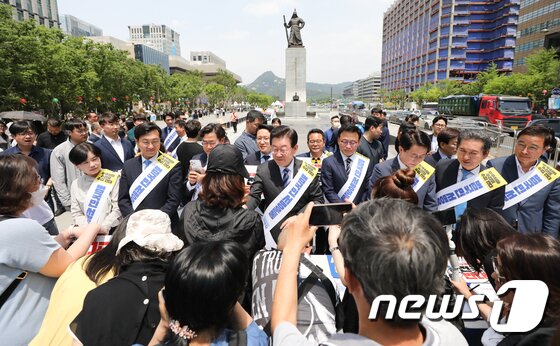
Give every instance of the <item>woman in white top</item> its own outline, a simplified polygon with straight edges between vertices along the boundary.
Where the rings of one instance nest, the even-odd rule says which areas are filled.
[[[101,158],[101,152],[99,148],[89,143],[85,142],[75,146],[70,152],[69,157],[70,161],[84,174],[75,180],[71,186],[71,212],[74,224],[81,226],[94,222],[99,224],[102,230],[109,232],[113,228],[117,226],[122,217],[118,205],[118,199],[119,181],[117,173],[105,170],[102,181],[96,178],[102,170]],[[105,182],[113,182],[113,184],[108,184]]]

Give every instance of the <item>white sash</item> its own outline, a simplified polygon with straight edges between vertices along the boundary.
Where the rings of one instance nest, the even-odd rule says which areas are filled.
[[[118,173],[106,169],[102,169],[95,178],[88,191],[84,200],[84,213],[88,223],[100,223],[100,218],[103,217],[110,202],[110,195],[112,190],[115,185],[119,175]]]
[[[138,176],[129,189],[129,193],[133,208],[135,211],[138,206],[146,197],[179,161],[164,153],[160,153],[155,163],[153,163]]]
[[[264,229],[266,245],[267,249],[275,248],[276,244],[271,233],[272,228],[278,224],[294,207],[303,195],[317,174],[318,169],[303,161],[302,164],[298,172],[290,182],[283,190],[270,204],[266,209],[262,218]]]
[[[173,143],[178,136],[177,132],[176,131],[174,127],[169,133],[166,138],[164,142],[164,146],[166,151],[168,151],[169,146]]]
[[[504,210],[530,197],[551,183],[559,177],[560,177],[560,173],[555,169],[544,162],[541,161],[533,170],[525,174],[513,182],[507,185],[506,188],[504,202]]]
[[[414,169],[415,175],[414,182],[412,187],[415,192],[418,192],[423,185],[428,181],[430,177],[434,174],[435,170],[433,167],[424,161],[421,161]]]
[[[338,193],[338,196],[344,201],[347,199],[353,202],[365,178],[369,164],[370,159],[356,152],[355,158],[352,163],[347,181],[342,187]]]
[[[486,193],[498,188],[507,184],[503,177],[498,173],[496,169],[492,167],[481,172],[476,176],[470,178],[459,182],[442,190],[437,193],[438,211],[445,210],[471,200]]]
[[[179,144],[178,144],[170,155],[174,158],[177,159],[177,150],[178,148],[184,141],[183,137],[181,137]]]

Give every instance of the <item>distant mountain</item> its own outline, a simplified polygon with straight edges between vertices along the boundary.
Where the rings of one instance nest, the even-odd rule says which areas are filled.
[[[277,76],[272,71],[267,71],[262,74],[254,81],[246,86],[247,89],[261,93],[267,94],[273,96],[278,97],[282,100],[285,96],[285,79]],[[331,89],[332,86],[333,99],[340,98],[342,95],[343,89],[352,82],[344,82],[336,84],[326,84],[307,82],[307,100],[316,100],[330,97]]]

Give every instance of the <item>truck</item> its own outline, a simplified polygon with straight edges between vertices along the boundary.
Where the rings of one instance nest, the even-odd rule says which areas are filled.
[[[468,117],[498,125],[510,128],[514,130],[525,127],[532,119],[532,101],[527,97],[522,97],[499,95],[485,95],[481,94],[476,96],[462,95],[452,95],[438,99],[438,110],[440,114],[456,117]]]

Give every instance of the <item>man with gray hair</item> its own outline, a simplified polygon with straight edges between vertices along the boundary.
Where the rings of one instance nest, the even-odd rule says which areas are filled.
[[[440,160],[436,166],[436,193],[451,186],[455,186],[459,187],[463,181],[477,176],[488,168],[481,162],[487,158],[491,147],[491,142],[490,138],[479,131],[471,130],[462,130],[458,138],[457,147],[457,159]],[[490,208],[499,213],[504,205],[504,200],[505,186],[503,186],[478,196],[471,198],[466,195],[465,201],[449,209],[449,213],[454,212],[455,220],[458,220],[463,214],[467,207],[480,208]],[[442,203],[442,198],[437,200]],[[453,216],[444,218],[449,219]]]
[[[388,304],[380,304],[376,318],[369,319],[372,304],[380,295],[389,295],[395,298],[397,307],[409,295],[423,296],[427,301],[430,295],[444,293],[444,278],[449,250],[447,236],[441,224],[431,215],[409,202],[392,199],[375,199],[361,204],[350,213],[345,216],[341,226],[342,230],[337,246],[332,248],[333,256],[340,253],[344,263],[336,266],[339,273],[356,302],[359,318],[359,333],[333,334],[325,344],[334,345],[394,345],[399,344],[420,345],[467,345],[466,340],[455,326],[444,320],[435,321],[422,317],[423,308],[413,309],[421,315],[418,319],[403,319],[397,314],[391,318],[386,318]],[[283,227],[287,238],[275,291],[272,310],[272,328],[274,332],[274,345],[317,345],[305,339],[295,326],[297,314],[297,272],[301,250],[312,238],[316,227],[309,227],[309,218],[312,208],[311,203],[303,213],[289,220]]]

